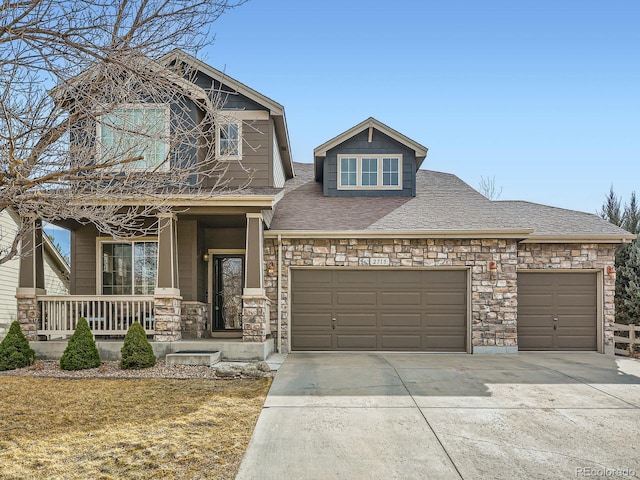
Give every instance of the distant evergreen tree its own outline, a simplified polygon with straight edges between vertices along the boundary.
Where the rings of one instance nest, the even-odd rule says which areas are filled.
[[[621,201],[616,195],[613,188],[613,185],[611,185],[609,194],[608,194],[601,210],[599,214],[602,218],[617,226],[621,226],[623,222],[623,217],[621,207]]]
[[[621,247],[616,254],[615,260],[616,272],[615,298],[616,322],[626,324],[640,324],[640,240],[638,236],[634,241]],[[612,186],[599,215],[606,220],[619,226],[634,234],[640,233],[640,208],[637,202],[635,190],[631,195],[630,200],[621,211],[621,201],[615,194]]]
[[[623,216],[622,227],[626,230],[632,233],[640,234],[640,208],[637,203],[635,191],[631,193],[631,197],[629,203],[625,205]]]

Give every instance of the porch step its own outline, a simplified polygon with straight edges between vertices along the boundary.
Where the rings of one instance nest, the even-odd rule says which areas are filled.
[[[167,366],[180,365],[184,365],[207,366],[211,367],[220,361],[221,354],[220,351],[179,351],[177,352],[167,354],[165,360]]]

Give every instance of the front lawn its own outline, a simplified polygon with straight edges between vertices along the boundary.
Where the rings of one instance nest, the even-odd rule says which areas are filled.
[[[120,479],[124,478],[191,479],[234,478],[247,447],[270,384],[270,379],[245,380],[169,379],[116,380],[16,377],[0,376],[0,479]]]

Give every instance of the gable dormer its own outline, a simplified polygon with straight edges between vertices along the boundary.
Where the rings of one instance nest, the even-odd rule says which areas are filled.
[[[319,146],[314,150],[315,180],[323,184],[323,192],[325,196],[416,196],[416,172],[427,155],[427,148],[392,129],[371,116],[359,124]]]

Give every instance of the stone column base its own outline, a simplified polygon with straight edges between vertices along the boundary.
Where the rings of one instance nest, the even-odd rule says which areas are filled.
[[[182,339],[198,339],[208,337],[209,330],[207,325],[209,317],[209,306],[205,303],[194,301],[182,301],[182,314],[181,318],[182,334]]]
[[[155,293],[154,298],[154,307],[155,329],[154,340],[160,342],[167,342],[178,341],[182,339],[181,328],[181,304],[182,297],[174,295],[164,295]]]
[[[243,341],[248,342],[264,342],[270,334],[270,307],[271,301],[265,296],[250,296],[246,295],[242,297],[243,301],[243,310],[242,315],[243,329]]]
[[[38,341],[38,336],[37,331],[40,325],[41,319],[41,310],[37,298],[38,295],[46,295],[46,291],[42,289],[26,288],[18,288],[16,292],[17,306],[17,319],[24,334],[29,341]]]

